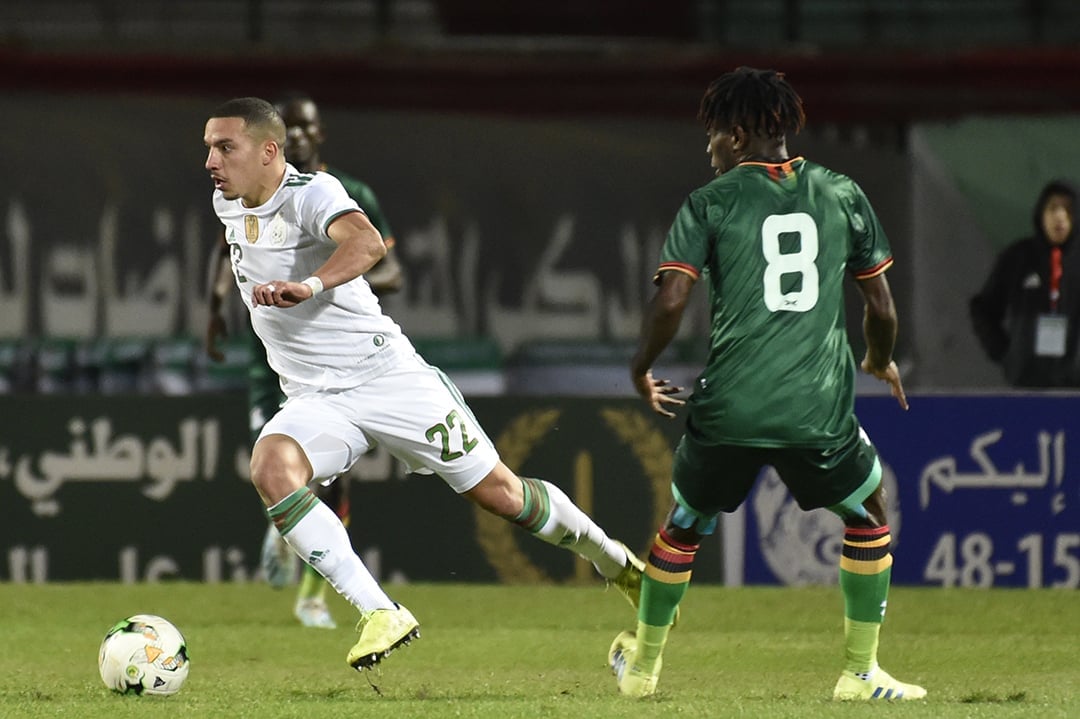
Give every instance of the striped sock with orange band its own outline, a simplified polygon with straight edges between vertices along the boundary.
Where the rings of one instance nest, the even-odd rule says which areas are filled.
[[[647,624],[655,626],[667,626],[673,621],[676,608],[687,590],[691,577],[693,564],[699,544],[690,545],[677,542],[662,529],[658,533],[649,554],[643,579],[639,619]]]
[[[889,526],[873,528],[846,528],[840,562],[839,581],[845,603],[845,640],[846,668],[855,672],[869,672],[875,664],[880,626],[884,619],[891,576],[892,556],[890,551],[891,537]]]

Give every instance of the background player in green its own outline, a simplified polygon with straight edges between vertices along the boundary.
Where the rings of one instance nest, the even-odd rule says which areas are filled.
[[[380,232],[387,247],[387,255],[364,276],[377,296],[400,290],[403,283],[403,274],[396,256],[391,250],[395,243],[393,233],[372,189],[365,183],[323,163],[319,153],[326,136],[317,106],[306,94],[289,93],[274,103],[287,128],[285,150],[286,160],[303,173],[323,171],[335,176]],[[248,370],[249,409],[253,442],[267,420],[274,415],[284,400],[278,377],[268,365],[263,344],[256,340],[248,324],[248,334],[253,357]],[[336,628],[326,602],[327,582],[311,565],[304,564],[293,613],[304,626],[319,628]],[[271,523],[264,538],[261,555],[261,565],[270,585],[281,589],[295,578],[299,559]],[[222,312],[224,299],[234,286],[227,245],[222,240],[217,281],[211,290],[207,345],[210,356],[220,362],[223,358],[216,341],[226,334],[226,322]],[[317,484],[314,488],[316,495],[331,507],[347,528],[350,518],[349,482],[347,473],[328,485]]]
[[[903,409],[908,405],[892,355],[898,323],[885,271],[892,263],[891,248],[866,197],[852,179],[787,153],[785,134],[798,132],[805,122],[801,99],[780,72],[742,67],[712,82],[699,108],[717,178],[688,196],[667,235],[655,281],[659,288],[646,310],[639,347],[630,367],[635,388],[657,413],[671,417],[680,389],[652,376],[652,364],[675,335],[694,283],[705,275],[710,289],[712,324],[708,361],[689,398],[686,428],[673,462],[673,507],[653,543],[643,584],[637,631],[620,633],[608,653],[621,693],[638,698],[655,693],[669,628],[689,584],[694,557],[703,536],[714,532],[719,512],[732,512],[744,501],[763,465],[773,465],[802,509],[827,507],[845,521],[839,581],[845,601],[846,660],[833,694],[835,699],[918,699],[926,695],[921,687],[896,681],[877,665],[878,634],[885,610],[892,559],[880,461],[854,414],[854,361],[845,328],[842,282],[850,272],[865,300],[864,329],[867,350],[861,369],[887,382]]]

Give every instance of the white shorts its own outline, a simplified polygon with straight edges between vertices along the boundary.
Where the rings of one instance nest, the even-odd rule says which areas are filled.
[[[480,426],[452,381],[441,371],[415,356],[403,361],[389,371],[350,390],[317,392],[291,397],[261,430],[259,439],[270,434],[281,434],[291,437],[301,446],[311,464],[316,479],[330,479],[346,471],[371,448],[381,444],[411,472],[439,474],[458,494],[470,490],[496,466],[499,457],[494,445]]]

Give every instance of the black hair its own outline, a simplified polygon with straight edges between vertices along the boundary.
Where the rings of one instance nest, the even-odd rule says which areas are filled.
[[[1075,204],[1077,200],[1077,191],[1074,185],[1066,179],[1057,178],[1048,182],[1041,190],[1033,210],[1032,218],[1035,229],[1036,235],[1045,239],[1046,234],[1043,224],[1043,213],[1051,197],[1058,195],[1067,197]],[[1069,236],[1074,236],[1077,232],[1075,220]]]
[[[285,126],[280,115],[272,104],[260,98],[252,97],[243,97],[230,100],[222,104],[211,113],[210,118],[241,118],[249,129],[260,130],[280,144],[284,142],[285,136]]]
[[[802,100],[782,73],[772,70],[762,70],[743,66],[719,77],[710,84],[702,99],[698,116],[704,123],[707,131],[726,130],[739,126],[751,134],[759,134],[772,138],[781,138],[788,133],[797,134],[806,123]]]

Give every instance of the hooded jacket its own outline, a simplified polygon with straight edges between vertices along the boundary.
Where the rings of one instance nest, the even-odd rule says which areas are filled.
[[[1062,273],[1056,313],[1065,317],[1068,322],[1064,357],[1040,357],[1034,353],[1038,316],[1051,313],[1050,286],[1051,245],[1043,228],[1043,211],[1052,195],[1065,195],[1072,198],[1075,213],[1077,192],[1068,182],[1056,180],[1047,184],[1040,193],[1033,212],[1034,234],[1011,244],[999,254],[983,287],[970,301],[969,309],[974,331],[988,356],[1002,365],[1006,380],[1016,387],[1061,387],[1080,386],[1080,366],[1077,355],[1078,326],[1080,322],[1080,244],[1077,240],[1077,218],[1075,214],[1069,237],[1062,245]]]

